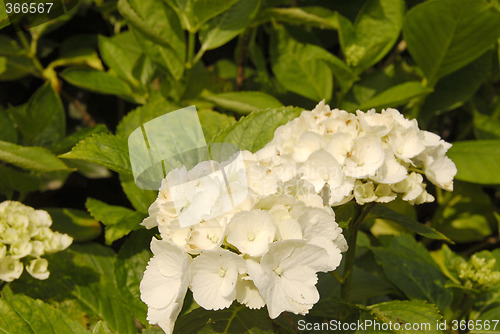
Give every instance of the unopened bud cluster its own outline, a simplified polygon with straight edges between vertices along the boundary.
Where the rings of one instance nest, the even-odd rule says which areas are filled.
[[[457,269],[460,280],[462,281],[465,287],[481,290],[489,288],[499,283],[500,281],[500,272],[495,270],[496,261],[494,258],[489,260],[474,255],[473,254],[468,262],[462,261],[457,265]]]
[[[66,249],[72,242],[72,238],[68,235],[55,232],[51,230],[52,220],[50,216],[46,211],[40,210],[36,210],[21,203],[13,201],[5,201],[0,204],[0,280],[10,282],[20,277],[24,269],[32,276],[37,279],[43,280],[49,278],[48,261],[41,257],[45,254],[57,252]]]

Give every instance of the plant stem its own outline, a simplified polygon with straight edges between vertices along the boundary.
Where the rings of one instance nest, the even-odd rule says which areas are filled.
[[[343,301],[349,303],[352,281],[352,273],[354,265],[355,258],[355,254],[357,238],[358,231],[362,223],[366,217],[376,204],[374,203],[369,203],[362,207],[362,208],[358,215],[355,219],[349,226],[347,232],[347,241],[349,248],[346,253],[345,258],[344,271],[343,282],[341,285],[341,297]]]
[[[188,50],[186,67],[189,69],[193,67],[194,48],[195,46],[195,33],[190,31],[188,37]]]

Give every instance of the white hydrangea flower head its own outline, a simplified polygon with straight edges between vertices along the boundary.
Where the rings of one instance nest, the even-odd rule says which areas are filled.
[[[37,279],[43,280],[48,278],[50,274],[48,270],[48,260],[41,258],[44,254],[57,252],[65,249],[70,246],[73,240],[70,236],[57,232],[51,231],[52,220],[50,216],[46,211],[40,210],[36,210],[21,203],[13,201],[5,201],[0,204],[0,243],[0,280],[10,282],[20,277],[25,266],[28,273],[32,276]]]
[[[239,151],[243,168],[232,164],[232,159],[219,163],[202,162],[190,170],[184,167],[172,171],[162,183],[157,199],[149,209],[149,217],[142,222],[146,228],[158,227],[162,241],[152,241],[153,256],[141,283],[141,296],[148,306],[148,321],[161,326],[167,333],[171,332],[187,289],[191,289],[195,301],[204,309],[217,310],[229,307],[235,301],[253,309],[267,306],[270,317],[274,319],[285,311],[305,315],[320,298],[316,287],[317,273],[336,270],[348,246],[331,208],[354,200],[361,205],[372,202],[387,203],[399,197],[411,204],[418,204],[435,200],[426,190],[424,178],[447,191],[452,189],[456,168],[446,155],[450,145],[434,134],[419,129],[416,120],[408,120],[395,109],[351,113],[330,107],[322,100],[312,111],[302,111],[300,116],[277,128],[272,141],[255,153]],[[177,204],[169,185],[183,185],[187,195]],[[199,179],[214,171],[214,167],[225,170],[224,178],[209,180]],[[184,214],[197,224],[185,226],[180,221]],[[41,245],[33,243],[30,252],[36,254]],[[157,249],[160,242],[163,252]],[[44,235],[43,231],[34,234]]]

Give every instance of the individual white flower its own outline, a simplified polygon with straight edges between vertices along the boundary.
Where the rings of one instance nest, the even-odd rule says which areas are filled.
[[[12,227],[9,227],[5,229],[0,238],[1,238],[2,242],[6,244],[12,244],[16,242],[20,239],[20,236],[18,230]]]
[[[380,184],[376,186],[375,190],[375,194],[377,197],[375,201],[381,203],[387,203],[392,201],[396,199],[397,195],[392,189],[390,185],[386,184]]]
[[[252,211],[239,212],[233,216],[229,224],[229,232],[227,238],[228,242],[238,248],[239,252],[253,256],[260,256],[266,252],[267,252],[269,245],[274,240],[276,233],[276,227],[272,215],[268,212],[260,210],[250,210]]]
[[[415,157],[424,151],[425,147],[422,136],[416,125],[408,128],[397,128],[389,134],[389,143],[396,157],[410,164],[411,159]]]
[[[355,140],[355,141],[351,151],[347,155],[344,168],[344,173],[348,176],[355,178],[364,178],[374,176],[376,172],[382,165],[385,159],[385,154],[381,144],[380,138],[372,136],[364,136]]]
[[[424,165],[426,177],[434,184],[443,189],[449,191],[453,191],[453,179],[457,172],[457,169],[454,163],[447,156],[443,156],[430,162],[429,163],[429,158]]]
[[[345,161],[347,155],[352,149],[354,142],[354,138],[351,134],[344,132],[337,132],[329,136],[329,140],[327,146],[326,144],[325,150],[333,156],[339,164],[343,165]]]
[[[309,131],[307,131],[302,134],[298,140],[296,146],[295,144],[293,156],[294,160],[300,163],[306,161],[309,156],[314,152],[320,149],[324,146],[325,142],[322,136],[316,133]]]
[[[148,313],[147,320],[152,324],[157,324],[167,333],[172,333],[175,321],[181,311],[184,298],[187,291],[189,279],[188,273],[188,269],[192,261],[191,257],[178,247],[166,241],[161,241],[153,238],[151,245],[151,249],[154,255],[149,262],[140,285],[141,296],[141,300],[148,305]]]
[[[71,237],[65,234],[62,234],[58,232],[53,232],[50,238],[45,240],[44,239],[44,244],[45,252],[48,253],[52,253],[61,251],[69,247],[71,244],[73,240]]]
[[[7,246],[0,243],[0,261],[2,261],[5,257],[7,253]]]
[[[299,171],[307,181],[312,184],[317,192],[319,192],[327,182],[332,190],[340,186],[341,186],[344,180],[344,176],[341,167],[334,157],[324,150],[318,150],[309,156]]]
[[[412,171],[406,179],[398,183],[391,186],[394,192],[402,193],[403,195],[402,199],[406,201],[414,201],[417,197],[421,195],[425,188],[425,184],[423,184],[423,179],[422,175]]]
[[[190,274],[191,280],[189,285],[192,292],[194,300],[203,308],[209,310],[217,310],[229,307],[236,298],[236,284],[238,279],[238,275],[245,272],[244,260],[238,255],[227,250],[218,249],[216,250],[204,252],[194,259],[190,269]]]
[[[251,309],[259,309],[265,306],[265,300],[263,299],[255,285],[249,276],[239,276],[236,287],[236,299],[239,303],[244,305]]]
[[[34,240],[32,241],[31,242],[31,252],[29,255],[33,257],[37,258],[41,256],[45,253],[45,247],[44,242],[38,240]]]
[[[397,183],[405,179],[407,175],[407,171],[406,167],[400,164],[396,159],[393,153],[389,150],[385,150],[385,158],[383,163],[380,168],[376,171],[375,175],[370,177],[370,179],[376,182],[386,184],[392,184]]]
[[[359,180],[357,180],[354,187],[354,196],[358,204],[362,205],[366,203],[374,202],[377,198],[377,196],[375,193],[375,187],[373,183],[371,182],[363,182]]]
[[[305,315],[319,299],[319,294],[315,286],[317,282],[317,271],[327,271],[329,258],[325,249],[308,243],[303,240],[286,240],[272,243],[268,252],[262,258],[260,263],[250,260],[246,260],[248,273],[266,303],[270,317],[274,319],[285,311]]]
[[[50,274],[48,270],[48,262],[46,259],[38,258],[30,261],[28,265],[26,265],[26,271],[33,277],[40,280],[44,280],[48,278]]]
[[[391,114],[385,113],[376,113],[374,108],[365,113],[359,110],[355,111],[358,117],[360,123],[361,131],[368,134],[379,137],[383,137],[389,133],[393,127],[394,119]]]
[[[23,271],[23,265],[20,260],[8,255],[0,261],[0,280],[7,281],[5,282],[10,282],[20,277]]]
[[[220,246],[224,238],[226,227],[226,222],[227,218],[223,217],[211,219],[207,221],[203,221],[191,227],[191,231],[186,241],[188,252],[193,253],[197,253],[201,251],[210,250]]]
[[[29,241],[29,239],[20,239],[14,243],[10,245],[9,251],[11,256],[14,258],[19,259],[23,258],[28,255],[32,252],[32,245]]]
[[[35,210],[31,213],[30,218],[30,220],[34,222],[36,226],[45,227],[50,227],[52,224],[52,219],[48,213],[49,212],[47,212],[43,210]]]

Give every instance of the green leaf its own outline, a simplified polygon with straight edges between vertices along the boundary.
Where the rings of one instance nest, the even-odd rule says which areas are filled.
[[[0,140],[15,143],[17,143],[18,139],[18,135],[14,123],[4,109],[0,107]]]
[[[411,330],[411,333],[420,334],[429,333],[429,329],[434,333],[443,333],[436,328],[436,324],[442,319],[442,316],[434,305],[419,300],[405,301],[395,300],[369,306],[368,308],[377,321],[394,324],[399,323],[403,329],[405,324],[418,324],[420,325],[425,324],[429,326],[428,328],[423,328]],[[408,333],[409,332],[403,330],[399,333]]]
[[[65,70],[60,74],[62,78],[71,84],[84,89],[102,94],[119,95],[128,96],[132,94],[132,88],[124,81],[106,72],[98,71],[93,69],[81,67],[73,67]]]
[[[432,228],[426,225],[421,223],[410,217],[390,209],[388,207],[378,205],[370,212],[370,216],[389,220],[398,224],[420,235],[428,238],[441,240],[452,241],[446,236]]]
[[[42,182],[38,176],[19,171],[9,167],[0,165],[0,193],[1,193],[8,197],[11,197],[13,191],[17,191],[23,193],[27,193],[36,191],[43,187]]]
[[[36,70],[31,59],[24,55],[20,55],[14,56],[10,56],[0,57],[0,81],[4,81],[17,80],[31,74],[35,74]]]
[[[125,302],[126,307],[134,317],[140,320],[142,324],[147,324],[146,318],[148,309],[146,304],[141,301],[140,296],[140,283],[142,279],[148,262],[152,256],[149,247],[154,231],[148,231],[144,229],[132,233],[121,247],[116,260],[114,269],[116,278],[116,282],[119,289]]]
[[[476,111],[474,113],[474,128],[476,136],[480,139],[496,139],[500,140],[500,120],[480,113]]]
[[[118,240],[132,231],[140,228],[140,224],[145,217],[143,213],[134,211],[124,207],[110,205],[95,199],[88,198],[86,202],[86,208],[93,217],[105,225],[105,238],[106,244],[110,245],[114,241]]]
[[[487,52],[473,62],[457,71],[442,78],[438,81],[432,93],[427,96],[425,101],[421,108],[421,113],[430,117],[436,114],[437,111],[444,111],[454,109],[460,106],[465,102],[469,100],[478,89],[490,71],[492,63],[492,56],[491,52]]]
[[[137,87],[143,91],[149,84],[154,74],[156,69],[150,58],[145,56],[142,46],[137,40],[131,31],[127,31],[109,38],[99,35],[99,45],[100,53],[108,66],[119,76],[131,84],[132,86]]]
[[[201,48],[205,50],[212,50],[225,44],[242,32],[244,31],[255,16],[260,6],[261,0],[238,0],[232,7],[225,11],[220,15],[207,22],[201,29],[200,34]]]
[[[113,334],[106,324],[106,323],[101,320],[95,325],[95,326],[92,332],[92,334]]]
[[[81,160],[100,165],[119,173],[131,174],[131,167],[129,157],[127,139],[120,137],[105,133],[98,133],[84,139],[79,142],[71,151],[60,156],[61,158],[68,159],[74,159]]]
[[[49,208],[45,210],[51,215],[53,222],[52,229],[70,235],[76,242],[83,242],[90,241],[101,235],[102,231],[101,225],[86,212],[81,210],[65,208]]]
[[[347,64],[355,68],[358,74],[375,64],[385,56],[391,49],[398,38],[402,27],[405,3],[401,0],[369,0],[363,7],[359,13],[354,24],[339,14],[337,16],[339,28],[339,38],[343,53],[345,56]]]
[[[162,98],[158,98],[149,101],[146,105],[139,107],[132,111],[127,114],[120,122],[117,127],[116,134],[121,137],[128,139],[128,137],[132,132],[145,123],[155,118],[163,115],[169,112],[179,109],[180,107]]]
[[[266,108],[278,108],[283,106],[280,101],[268,94],[260,92],[252,92],[248,91],[246,92],[230,92],[211,95],[205,95],[204,99],[212,102],[221,108],[230,110],[240,114],[246,114]]]
[[[271,63],[273,72],[278,80],[287,90],[316,101],[324,99],[328,101],[332,98],[333,84],[333,74],[331,69],[324,59],[324,54],[325,50],[317,46],[298,42],[289,35],[284,28],[278,28],[272,36],[271,43]]]
[[[0,302],[0,332],[7,334],[36,333],[57,334],[88,334],[87,330],[80,324],[76,321],[72,320],[60,311],[44,303],[40,300],[35,300],[23,295],[14,295],[9,291],[3,290]]]
[[[2,141],[0,141],[0,160],[7,162],[22,168],[43,172],[66,171],[71,171],[66,165],[47,149],[40,147],[26,147]]]
[[[181,79],[184,69],[184,62],[186,55],[186,48],[184,36],[179,19],[173,9],[163,1],[160,2],[152,0],[141,1],[137,0],[118,0],[118,8],[120,12],[125,18],[131,27],[138,41],[142,46],[145,53],[155,62],[169,72],[177,80]]]
[[[207,143],[216,135],[222,130],[230,126],[236,122],[234,117],[210,110],[206,109],[198,111],[198,114],[204,135]]]
[[[272,323],[264,309],[256,310],[251,310],[241,305],[233,305],[232,307],[219,311],[208,311],[198,308],[179,318],[174,329],[174,333],[221,333],[228,334],[273,333],[273,328]]]
[[[57,154],[61,154],[67,152],[80,141],[94,134],[109,133],[109,131],[104,124],[99,124],[92,127],[83,128],[77,131],[61,140],[52,144],[51,151]]]
[[[111,248],[90,242],[83,244],[74,244],[64,252],[59,252],[48,256],[50,275],[49,279],[42,281],[37,280],[28,275],[23,275],[20,280],[15,281],[10,285],[15,293],[22,293],[34,298],[39,298],[51,303],[76,300],[87,313],[88,317],[96,320],[101,319],[106,323],[113,333],[126,334],[136,334],[138,330],[133,319],[121,301],[121,293],[115,282],[114,267],[116,259],[116,254]]]
[[[495,210],[488,195],[482,190],[481,186],[462,182],[455,182],[453,192],[443,194],[438,210],[435,213],[431,224],[437,229],[456,242],[470,242],[483,240],[488,236],[492,234],[496,224],[496,220],[493,214]]]
[[[247,116],[242,118],[236,123],[222,131],[213,138],[212,142],[217,143],[229,143],[237,145],[242,150],[247,150],[255,152],[265,146],[268,142],[272,140],[274,135],[274,131],[280,126],[286,123],[292,119],[299,116],[303,109],[292,107],[284,107],[280,108],[263,110],[258,112],[254,112]]]
[[[438,79],[463,67],[480,56],[492,46],[500,35],[500,13],[484,0],[437,0],[422,3],[412,8],[406,16],[403,28],[403,34],[408,46],[408,50],[423,72],[432,86],[436,83]]]
[[[185,29],[193,33],[198,31],[203,24],[212,18],[230,9],[238,0],[166,0],[177,12]]]
[[[46,83],[33,94],[28,102],[24,105],[11,109],[10,112],[13,118],[27,145],[50,147],[51,144],[60,140],[64,137],[66,124],[64,108],[60,99],[59,95],[55,92],[50,83]]]
[[[278,8],[267,8],[262,14],[262,16],[272,18],[282,22],[298,25],[302,25],[322,29],[338,29],[337,17],[335,13],[323,7],[317,7],[312,6],[308,7],[300,7]]]
[[[445,287],[447,279],[433,260],[427,250],[422,244],[418,243],[409,235],[404,234],[396,237],[388,236],[381,239],[388,241],[386,247],[373,247],[372,250],[375,256],[376,260],[383,268],[387,278],[403,292],[408,298],[413,299],[426,300],[435,304],[439,309],[443,309],[452,303],[453,294],[451,290]]]
[[[388,107],[397,107],[404,104],[408,102],[412,99],[432,92],[432,90],[422,86],[420,82],[416,81],[411,81],[394,86],[380,93],[366,101],[362,103],[358,108],[364,110],[372,108],[376,108],[378,109]]]
[[[448,151],[448,155],[453,161],[457,167],[458,172],[455,178],[464,181],[482,184],[500,184],[500,175],[498,172],[500,169],[500,140],[478,140],[476,141],[468,141],[454,142],[452,148]]]
[[[138,211],[144,213],[148,213],[148,209],[152,203],[156,200],[157,196],[157,192],[155,191],[142,189],[137,186],[132,175],[127,174],[121,174],[119,175],[122,188],[128,199],[134,208]]]
[[[5,35],[0,35],[0,56],[19,56],[25,54],[25,50],[20,47],[18,43],[14,40]]]

